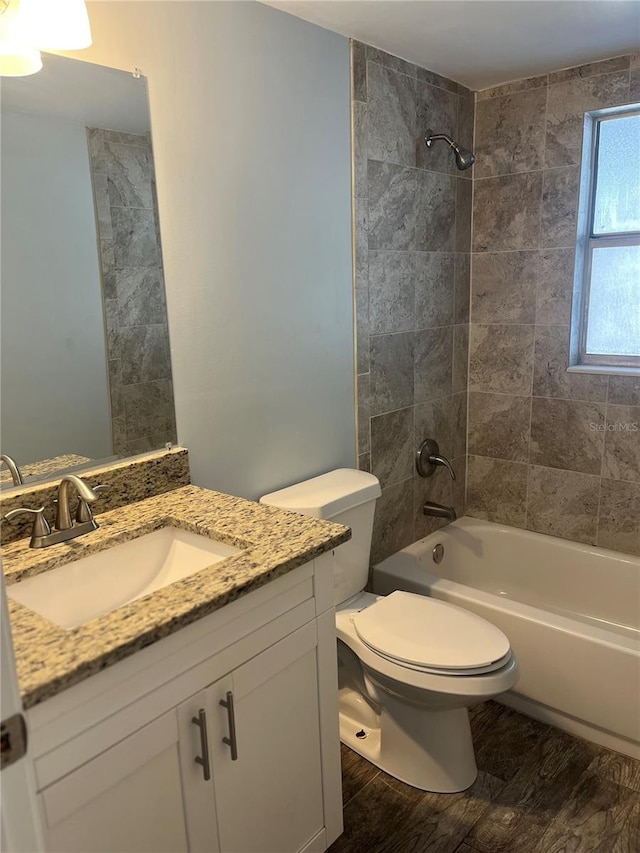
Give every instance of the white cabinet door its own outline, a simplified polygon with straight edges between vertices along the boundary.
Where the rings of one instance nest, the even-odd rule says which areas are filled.
[[[317,639],[315,623],[309,623],[243,665],[207,689],[207,707],[211,709],[210,745],[221,853],[293,853],[302,849],[324,829],[316,649]],[[229,704],[228,697],[233,699],[233,712],[219,703]],[[237,758],[232,760],[232,743],[237,747]],[[231,731],[235,722],[235,738]]]
[[[52,853],[159,853],[180,853],[188,849],[182,796],[178,744],[178,727],[175,710],[162,716],[42,791],[39,797],[44,818],[46,850]]]

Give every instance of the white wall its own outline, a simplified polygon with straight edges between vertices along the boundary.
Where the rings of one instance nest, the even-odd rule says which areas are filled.
[[[79,125],[2,110],[2,232],[0,329],[2,402],[0,429],[2,452],[11,454],[20,465],[69,452],[101,459],[112,452],[104,325],[94,209],[85,129]]]
[[[353,323],[351,276],[349,67],[347,39],[254,2],[187,2],[89,2],[94,44],[81,58],[126,69],[139,66],[148,78],[166,282],[179,441],[189,447],[194,483],[250,497],[334,467],[354,464]]]

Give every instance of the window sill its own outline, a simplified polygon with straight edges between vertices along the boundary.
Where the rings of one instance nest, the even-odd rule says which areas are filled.
[[[567,373],[604,375],[618,375],[636,377],[640,377],[640,368],[634,367],[618,367],[611,365],[572,365],[567,368]]]

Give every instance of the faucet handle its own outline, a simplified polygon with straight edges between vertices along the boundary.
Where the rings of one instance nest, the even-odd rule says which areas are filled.
[[[75,519],[76,523],[84,523],[93,521],[93,514],[88,501],[81,497],[79,497]],[[109,487],[105,485],[97,485],[91,490],[96,493],[102,491],[108,490]]]
[[[30,547],[40,547],[37,543],[41,537],[48,536],[51,532],[50,526],[44,514],[44,505],[38,509],[22,508],[18,508],[7,513],[4,517],[4,520],[11,521],[18,516],[27,513],[33,515],[33,522]]]
[[[456,476],[452,466],[448,459],[440,454],[438,443],[432,439],[426,439],[421,445],[416,454],[416,467],[418,474],[422,477],[429,477],[434,473],[436,466],[444,466],[448,471],[452,480],[456,480]]]

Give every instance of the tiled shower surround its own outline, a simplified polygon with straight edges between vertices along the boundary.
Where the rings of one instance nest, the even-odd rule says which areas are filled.
[[[165,443],[177,441],[166,306],[152,152],[148,136],[129,134],[98,128],[88,130],[91,166],[96,208],[105,313],[113,444],[115,455],[126,456],[162,447]]]
[[[640,377],[567,374],[583,120],[584,111],[640,101],[640,73],[638,57],[623,56],[524,80],[477,93],[476,108],[470,356],[467,509],[468,515],[640,555]]]
[[[442,523],[421,513],[426,499],[454,506],[462,515],[464,503],[469,302],[469,264],[472,184],[470,172],[460,172],[446,143],[438,141],[430,151],[423,142],[426,130],[448,134],[465,147],[472,147],[473,96],[453,82],[363,44],[352,41],[356,263],[358,427],[359,467],[371,470],[380,480],[383,494],[377,505],[371,560],[376,561],[433,530]],[[442,467],[429,480],[415,474],[415,451],[428,436],[438,441],[441,453],[451,459],[458,478],[454,484]]]
[[[379,476],[383,493],[377,507],[372,554],[374,563],[444,523],[422,516],[425,499],[453,505],[461,513],[640,555],[640,431],[613,430],[614,423],[640,424],[640,377],[567,374],[583,112],[640,100],[640,63],[637,56],[619,57],[511,83],[475,94],[475,140],[474,135],[474,95],[459,85],[371,47],[352,42],[357,336],[358,433],[359,465]],[[433,437],[453,462],[458,478],[453,484],[442,468],[428,481],[415,475],[414,452],[425,437]],[[427,150],[422,139],[426,130],[447,133],[477,154],[475,167],[459,173],[445,142]]]

